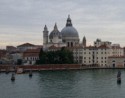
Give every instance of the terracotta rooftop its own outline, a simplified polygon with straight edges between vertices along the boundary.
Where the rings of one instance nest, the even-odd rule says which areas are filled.
[[[124,49],[119,46],[112,46],[113,49]]]
[[[85,47],[85,49],[96,49],[98,47],[92,46],[87,46],[89,47]]]
[[[38,57],[39,56],[40,50],[41,49],[30,49],[26,50],[23,54],[23,57],[35,57],[33,56]]]
[[[16,47],[12,46],[6,46],[6,48],[15,48],[16,50]]]
[[[0,50],[0,59],[6,56],[6,50]]]
[[[103,49],[108,48],[110,48],[108,46],[104,44],[104,45],[99,46],[98,48],[103,48],[101,49],[105,48]]]
[[[25,47],[32,46],[36,46],[34,44],[26,43],[16,46],[19,47]]]
[[[39,53],[41,49],[39,48],[37,49],[28,49],[23,53]]]

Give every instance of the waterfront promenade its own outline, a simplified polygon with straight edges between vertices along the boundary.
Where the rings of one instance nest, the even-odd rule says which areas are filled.
[[[42,71],[47,70],[80,70],[95,69],[124,69],[125,67],[102,67],[94,66],[90,65],[92,66],[87,66],[80,64],[48,64],[44,65],[0,65],[0,70],[1,72],[10,71],[15,71],[19,68],[21,68],[25,71],[30,71],[28,70],[37,71],[41,71],[44,70]]]

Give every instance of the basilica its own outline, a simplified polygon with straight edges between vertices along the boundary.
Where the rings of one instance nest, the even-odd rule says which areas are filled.
[[[120,47],[120,44],[112,44],[111,42],[107,41],[102,41],[101,39],[97,39],[94,43],[93,45],[89,46],[86,45],[86,38],[84,35],[82,42],[80,42],[79,35],[79,34],[75,28],[73,26],[72,21],[69,15],[66,21],[66,25],[60,32],[58,29],[57,24],[55,24],[54,29],[49,33],[47,26],[45,25],[43,32],[43,49],[49,51],[56,51],[62,47],[66,47],[67,48],[73,52],[74,61],[78,63],[78,64],[82,64],[87,66],[94,65],[98,65],[100,67],[125,67],[125,53],[124,48]]]
[[[72,21],[70,17],[70,15],[69,15],[66,22],[66,26],[61,30],[61,33],[58,29],[57,24],[55,24],[54,29],[49,33],[47,26],[45,25],[43,33],[43,49],[45,49],[45,50],[52,46],[59,47],[71,47],[78,46],[80,45],[80,41],[78,32],[77,31],[73,26]],[[84,36],[83,41],[83,43],[86,44],[86,40]]]

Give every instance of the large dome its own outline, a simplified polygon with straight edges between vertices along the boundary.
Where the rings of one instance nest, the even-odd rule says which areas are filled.
[[[68,37],[69,38],[73,37],[74,38],[79,38],[79,36],[77,30],[72,26],[72,22],[71,21],[70,16],[68,16],[66,24],[66,27],[63,28],[61,32],[63,39],[64,37],[67,38]]]
[[[63,38],[64,37],[79,37],[77,30],[72,26],[67,26],[63,28],[61,32]]]

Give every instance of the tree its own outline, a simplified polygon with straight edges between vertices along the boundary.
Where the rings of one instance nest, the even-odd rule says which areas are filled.
[[[41,49],[39,56],[39,60],[35,63],[38,64],[73,64],[74,63],[73,58],[73,53],[69,50],[64,47],[62,47],[61,50],[53,51],[44,51]]]
[[[22,63],[22,59],[17,59],[17,65],[21,65]]]

